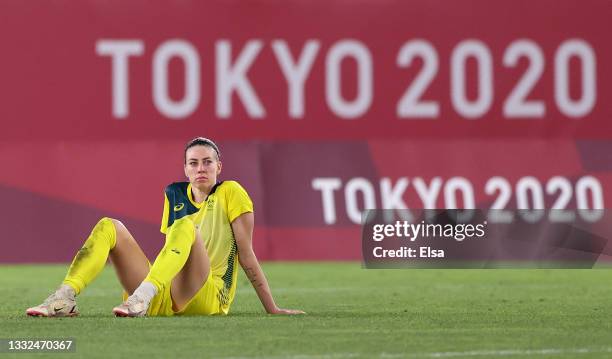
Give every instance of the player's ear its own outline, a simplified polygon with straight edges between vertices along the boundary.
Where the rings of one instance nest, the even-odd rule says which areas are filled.
[[[218,161],[217,168],[217,175],[219,175],[221,173],[222,165],[221,161]]]
[[[187,178],[189,178],[189,177],[187,173],[187,165],[185,162],[184,167],[184,173]]]

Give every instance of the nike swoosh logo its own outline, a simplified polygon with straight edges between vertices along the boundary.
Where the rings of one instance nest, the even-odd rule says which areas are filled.
[[[184,203],[180,203],[174,206],[174,211],[176,211],[174,212],[179,211],[184,208]]]
[[[62,307],[60,308],[54,308],[54,311],[57,312],[58,312],[64,309],[66,307]]]

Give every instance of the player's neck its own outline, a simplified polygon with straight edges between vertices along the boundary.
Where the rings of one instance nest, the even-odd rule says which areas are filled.
[[[196,203],[202,203],[207,197],[210,192],[210,188],[208,188],[201,190],[193,186],[191,188],[193,198]]]

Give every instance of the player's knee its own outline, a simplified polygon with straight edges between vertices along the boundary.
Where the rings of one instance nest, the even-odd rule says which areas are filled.
[[[115,224],[112,219],[107,217],[102,217],[96,224],[93,229],[88,241],[95,241],[93,242],[102,241],[107,241],[111,249],[115,248],[116,243],[117,233],[117,229]]]
[[[116,226],[114,222],[115,220],[112,219],[108,217],[102,217],[96,224],[93,229],[94,233],[96,231],[102,231],[106,232],[110,230],[115,231]]]
[[[182,218],[182,219],[175,221],[168,231],[166,238],[166,242],[181,242],[185,240],[189,240],[192,245],[196,237],[197,232],[195,229],[194,223],[188,218]]]
[[[195,225],[192,219],[188,217],[184,217],[175,221],[171,229],[177,230],[190,231],[194,231],[195,229]]]
[[[107,217],[103,217],[98,223],[107,223],[113,226],[118,236],[122,233],[127,232],[127,228],[125,226],[122,222],[116,219]]]
[[[128,230],[122,222],[116,219],[108,217],[103,217],[98,223],[98,225],[105,226],[110,226],[112,231],[114,231],[115,236],[115,243],[114,248],[117,243],[122,243],[126,241],[129,241],[131,237]]]

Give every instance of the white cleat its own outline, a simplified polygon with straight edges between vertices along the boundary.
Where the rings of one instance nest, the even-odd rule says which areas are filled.
[[[37,306],[26,309],[26,314],[29,316],[44,317],[73,317],[79,315],[79,312],[76,303],[74,291],[65,287],[62,287],[52,294],[41,304]]]
[[[145,317],[150,303],[145,300],[141,298],[136,294],[132,294],[134,295],[129,296],[127,300],[117,307],[113,308],[113,313],[118,317]]]

